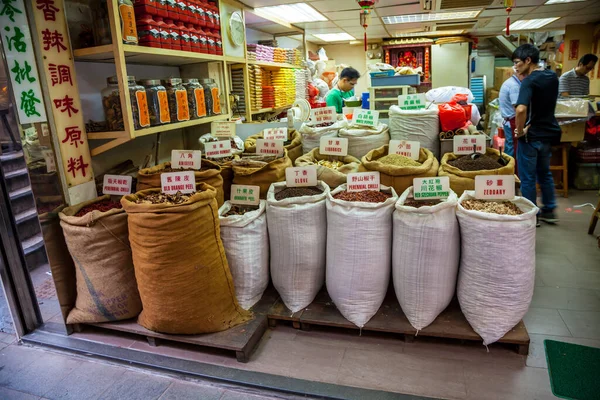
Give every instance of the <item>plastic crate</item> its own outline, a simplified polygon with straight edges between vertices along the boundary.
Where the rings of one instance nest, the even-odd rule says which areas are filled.
[[[384,77],[375,77],[371,78],[371,86],[374,87],[390,86],[409,85],[420,85],[420,77],[417,73],[413,75],[403,75]]]
[[[595,190],[600,189],[600,163],[577,163],[576,166],[575,171],[574,188],[581,190]]]
[[[394,76],[395,72],[394,70],[385,70],[387,71],[382,71],[370,72],[371,79],[372,78],[381,77],[389,77]]]

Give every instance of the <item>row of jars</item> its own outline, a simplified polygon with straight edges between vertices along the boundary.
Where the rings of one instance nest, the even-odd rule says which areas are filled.
[[[221,114],[220,95],[219,87],[213,79],[191,79],[171,78],[162,80],[148,79],[137,81],[134,76],[128,76],[128,88],[130,96],[132,118],[136,129],[202,118]],[[107,87],[101,93],[108,131],[124,131],[124,122],[119,93],[117,76],[107,78]]]
[[[191,23],[202,28],[215,29],[219,29],[220,25],[220,20],[219,9],[216,0],[133,0],[136,15],[142,15],[147,14],[185,23]]]

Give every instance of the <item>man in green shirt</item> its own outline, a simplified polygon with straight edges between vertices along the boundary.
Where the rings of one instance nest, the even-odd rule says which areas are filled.
[[[329,91],[326,97],[326,102],[327,106],[335,106],[338,114],[343,113],[344,101],[343,100],[354,96],[354,86],[356,85],[360,75],[358,71],[352,68],[346,68],[341,71],[337,85]]]

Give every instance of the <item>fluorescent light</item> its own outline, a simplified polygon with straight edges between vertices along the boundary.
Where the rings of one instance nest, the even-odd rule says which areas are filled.
[[[382,17],[383,22],[386,24],[415,23],[422,22],[429,22],[445,20],[467,19],[476,18],[481,11],[481,9],[478,10],[449,12],[428,13],[393,16],[388,16]]]
[[[355,40],[355,38],[347,33],[343,32],[345,33],[341,33],[319,34],[311,34],[314,36],[323,41],[329,42],[344,41],[351,41]]]
[[[545,5],[558,4],[576,2],[580,2],[585,1],[587,0],[549,0],[543,4]]]
[[[294,23],[315,22],[320,21],[327,21],[327,18],[305,3],[298,3],[294,4],[290,4],[257,8],[254,9],[254,13],[260,16],[267,17],[265,18],[273,17],[291,24]]]
[[[528,20],[520,20],[515,22],[510,25],[510,31],[530,30],[539,29],[559,19],[561,17],[555,17],[553,18],[534,19]],[[505,27],[502,31],[506,31]]]
[[[427,31],[417,32],[397,32],[394,37],[415,37],[432,36],[455,35],[459,35],[463,34],[466,30],[462,30],[457,30],[433,31],[425,32]]]

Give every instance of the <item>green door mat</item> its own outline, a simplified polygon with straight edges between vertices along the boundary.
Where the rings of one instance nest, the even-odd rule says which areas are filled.
[[[568,343],[551,340],[544,341],[552,391],[554,395],[565,399],[582,400],[596,400],[600,399],[600,349],[591,347]]]

